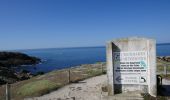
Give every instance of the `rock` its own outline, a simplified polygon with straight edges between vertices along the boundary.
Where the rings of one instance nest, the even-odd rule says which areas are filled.
[[[0,52],[0,66],[9,67],[23,65],[28,65],[37,64],[41,62],[42,61],[38,58],[29,56],[25,54],[17,52]]]
[[[157,59],[160,60],[168,62],[170,62],[170,56],[161,56],[163,57],[159,56],[158,55]]]
[[[22,80],[28,79],[32,77],[33,76],[29,71],[25,70],[19,71],[21,72],[17,72],[13,70],[12,71],[12,67],[20,67],[22,65],[30,65],[37,64],[41,62],[41,59],[34,57],[29,56],[25,54],[17,52],[0,52],[0,85],[7,83],[12,83]]]
[[[13,83],[19,80],[19,79],[15,74],[15,72],[8,68],[0,66],[0,84],[11,83]]]
[[[166,56],[164,57],[165,61],[170,62],[170,56]]]

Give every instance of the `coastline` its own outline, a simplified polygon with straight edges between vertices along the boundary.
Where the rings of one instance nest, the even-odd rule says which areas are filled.
[[[23,72],[19,74],[20,73],[15,73],[15,75],[20,75],[17,77],[20,77],[20,80],[16,80],[10,83],[14,83],[12,84],[11,85],[11,93],[13,96],[12,98],[19,100],[22,100],[23,98],[30,97],[40,96],[46,94],[50,92],[58,89],[68,84],[72,83],[76,83],[82,80],[92,77],[104,74],[106,74],[106,63],[104,62],[96,62],[98,63],[90,64],[82,64],[78,66],[74,66],[69,68],[64,68],[59,70],[55,70],[47,73],[38,73],[40,74],[35,76],[28,72],[23,70]],[[168,64],[170,64],[170,56],[161,56],[157,57],[157,67],[158,71],[163,71],[163,67],[165,63]],[[0,98],[6,98],[4,97],[5,89],[5,85],[1,85],[0,88]],[[29,67],[32,67],[32,65],[29,65]],[[23,66],[25,65],[21,65],[19,66]],[[168,69],[169,71],[170,69],[170,68]],[[42,88],[39,88],[40,86]],[[31,88],[32,90],[29,89]],[[40,61],[39,63],[41,63]],[[37,87],[38,85],[39,87]]]
[[[21,100],[26,97],[42,96],[40,95],[42,95],[58,89],[60,89],[59,88],[71,83],[75,83],[82,80],[92,77],[104,74],[106,73],[106,64],[102,62],[94,64],[83,64],[79,66],[75,66],[70,68],[59,70],[55,70],[51,72],[43,74],[44,75],[40,75],[30,78],[31,79],[21,81],[11,84],[11,95],[14,97],[11,97],[17,100]],[[5,89],[5,85],[1,85],[3,86],[0,86],[0,98],[6,98],[4,97]],[[32,90],[29,89],[31,88]],[[32,88],[33,87],[35,88]]]
[[[91,64],[83,64],[79,66],[76,66],[69,68],[59,70],[55,70],[47,73],[30,78],[31,79],[21,81],[11,84],[11,92],[12,98],[16,99],[17,100],[21,100],[25,98],[29,98],[34,97],[41,96],[45,94],[47,94],[53,91],[57,90],[62,87],[71,83],[76,83],[85,79],[104,74],[106,74],[106,63],[104,62],[97,62],[99,63]],[[170,62],[159,60],[161,59],[157,59],[157,63],[158,63],[157,67],[158,71],[163,71],[162,68],[163,64],[165,63],[170,64]],[[1,85],[3,86],[0,86],[0,98],[6,98],[4,97],[5,89],[5,85]],[[170,69],[168,69],[169,70],[170,72]]]
[[[31,78],[32,76],[32,75],[29,71],[25,70],[19,71],[19,72],[14,69],[17,68],[18,68],[22,66],[23,65],[32,65],[37,64],[41,62],[41,59],[40,59],[36,57],[29,56],[25,54],[18,52],[0,52],[0,85],[8,83],[15,83],[15,82]]]

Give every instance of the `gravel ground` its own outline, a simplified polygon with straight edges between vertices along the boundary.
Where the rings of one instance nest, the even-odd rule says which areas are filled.
[[[83,80],[85,81],[80,81],[79,83],[75,83],[65,86],[62,88],[56,91],[52,92],[49,94],[44,95],[40,97],[28,98],[24,100],[103,100],[101,99],[104,94],[103,93],[101,89],[102,86],[106,85],[107,79],[106,75],[100,75],[102,76],[97,76],[89,79]]]

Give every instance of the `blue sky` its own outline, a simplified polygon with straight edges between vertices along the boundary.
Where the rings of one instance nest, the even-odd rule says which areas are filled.
[[[0,0],[0,50],[17,49],[45,48],[64,47],[73,47],[96,46],[100,46],[105,45],[106,41],[111,40],[117,38],[136,36],[147,37],[156,39],[158,43],[170,42],[170,0]]]

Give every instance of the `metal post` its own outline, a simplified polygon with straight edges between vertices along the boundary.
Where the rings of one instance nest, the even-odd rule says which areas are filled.
[[[10,100],[10,84],[7,83],[6,86],[6,100]]]

